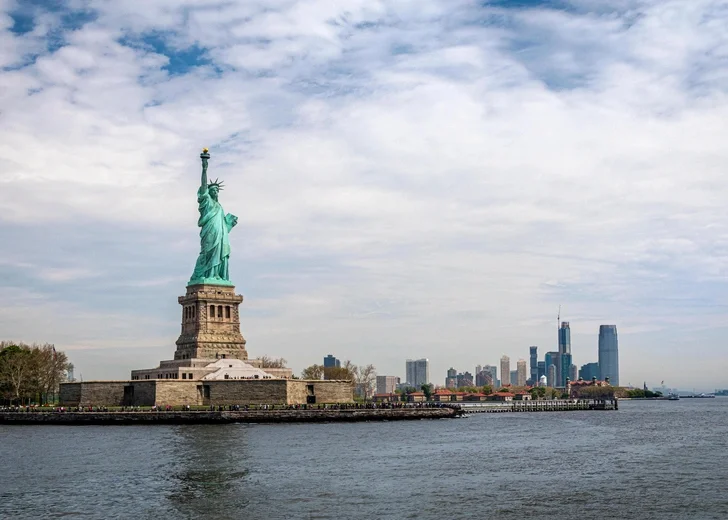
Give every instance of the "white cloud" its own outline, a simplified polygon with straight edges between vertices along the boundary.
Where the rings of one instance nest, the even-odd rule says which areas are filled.
[[[60,49],[42,52],[49,31],[60,23],[58,14],[40,14],[40,24],[28,34],[11,34],[8,17],[1,17],[2,64],[21,64],[29,53],[41,53],[32,64],[0,74],[3,113],[0,122],[0,236],[13,236],[13,261],[44,268],[35,278],[54,305],[67,298],[50,289],[52,284],[90,280],[130,298],[134,290],[174,303],[174,280],[194,262],[198,148],[212,146],[211,174],[227,180],[221,202],[241,219],[233,235],[233,277],[246,297],[244,330],[252,355],[268,352],[288,358],[297,370],[329,353],[379,365],[381,372],[400,374],[406,357],[430,356],[436,383],[449,365],[470,370],[477,363],[495,362],[504,352],[517,359],[531,343],[550,351],[555,340],[553,311],[563,302],[575,332],[574,356],[579,363],[595,360],[598,323],[616,323],[620,328],[624,379],[664,379],[686,384],[699,370],[683,375],[680,360],[662,360],[659,378],[651,363],[631,364],[657,355],[668,332],[694,358],[693,341],[701,341],[706,363],[725,313],[726,241],[725,123],[728,53],[724,40],[728,14],[719,2],[625,1],[611,6],[576,1],[574,11],[477,7],[469,2],[281,2],[264,10],[256,3],[197,2],[88,2],[95,17],[76,30],[64,30]],[[117,276],[95,263],[109,243],[68,267],[62,250],[53,261],[29,257],[30,246],[9,230],[21,225],[48,226],[57,223],[110,234],[121,228],[135,232],[119,238]],[[178,52],[201,53],[202,61],[180,71]],[[145,263],[123,265],[124,258],[145,256],[145,236],[156,243]],[[146,327],[139,338],[159,335]],[[717,369],[710,384],[722,383]],[[102,332],[88,341],[105,342]],[[711,309],[705,330],[705,305]]]

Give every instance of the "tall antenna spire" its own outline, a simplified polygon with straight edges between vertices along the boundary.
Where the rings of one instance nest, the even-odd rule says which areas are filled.
[[[559,308],[557,318],[557,330],[560,326],[560,315],[561,305],[559,305]]]

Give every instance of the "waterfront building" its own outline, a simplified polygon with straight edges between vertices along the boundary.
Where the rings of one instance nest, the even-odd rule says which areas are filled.
[[[539,375],[538,372],[538,346],[529,346],[530,362],[530,380],[533,385],[537,385]]]
[[[422,385],[429,384],[430,381],[429,376],[429,360],[426,358],[415,360],[406,360],[406,375],[407,381],[412,386],[419,389]]]
[[[588,363],[581,366],[578,376],[584,380],[590,381],[595,378],[600,379],[599,364],[595,362],[591,362],[593,363]]]
[[[331,354],[330,354],[323,358],[323,364],[324,368],[332,368],[337,367],[335,368],[341,367],[341,361],[335,357]]]
[[[510,377],[510,357],[503,355],[500,361],[501,381],[501,386],[506,386],[511,384]]]
[[[544,361],[539,361],[537,365],[538,372],[537,373],[537,380],[540,381],[541,377],[545,377],[546,375],[546,365]]]
[[[527,364],[525,360],[522,359],[517,362],[517,369],[516,371],[517,375],[516,384],[519,386],[525,386],[528,378],[527,373]]]
[[[547,377],[547,386],[552,387],[554,387],[556,382],[556,366],[552,364],[548,366]]]
[[[600,325],[599,333],[598,354],[599,362],[600,380],[605,380],[609,378],[610,384],[614,386],[619,386],[618,338],[616,325]]]
[[[400,378],[395,376],[376,376],[376,382],[377,394],[393,394],[400,382]]]

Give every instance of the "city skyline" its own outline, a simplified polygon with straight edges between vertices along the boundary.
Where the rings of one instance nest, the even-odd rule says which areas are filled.
[[[340,360],[375,364],[380,374],[401,374],[404,359],[430,358],[431,380],[438,381],[451,365],[467,371],[508,354],[513,365],[535,345],[541,354],[557,350],[554,326],[558,311],[570,325],[572,364],[579,366],[597,360],[599,324],[619,325],[620,384],[665,380],[671,387],[727,387],[728,359],[724,352],[728,276],[724,254],[728,225],[728,150],[724,143],[728,82],[720,52],[725,15],[715,2],[694,2],[677,17],[674,3],[654,0],[609,2],[287,2],[276,4],[190,0],[145,4],[90,1],[74,12],[67,2],[3,2],[3,93],[0,237],[0,288],[11,297],[0,305],[0,327],[6,340],[53,343],[67,353],[84,379],[120,379],[137,366],[152,366],[166,355],[179,331],[177,299],[192,270],[200,240],[188,211],[198,179],[199,151],[209,146],[216,175],[226,180],[225,208],[239,208],[229,264],[230,279],[245,299],[240,308],[241,327],[251,356],[283,357],[297,374],[332,351]]]

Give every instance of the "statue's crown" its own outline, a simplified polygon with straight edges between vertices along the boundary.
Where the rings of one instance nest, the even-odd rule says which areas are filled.
[[[219,181],[217,178],[215,181],[208,183],[208,189],[214,186],[218,188],[218,190],[223,190],[224,188],[223,181]]]

